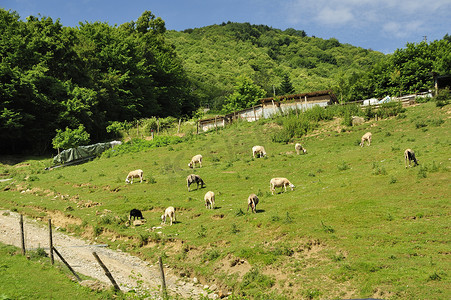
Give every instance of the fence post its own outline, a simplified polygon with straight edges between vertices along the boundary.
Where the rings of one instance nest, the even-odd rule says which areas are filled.
[[[49,235],[50,253],[51,263],[53,266],[54,262],[53,247],[52,230],[51,219],[49,217],[48,221],[49,227]]]
[[[162,289],[162,293],[163,299],[167,299],[167,294],[165,278],[163,267],[162,260],[161,256],[160,255],[159,260],[160,273],[161,279]]]
[[[180,133],[181,119],[179,119],[178,128],[177,133],[179,134]]]
[[[214,123],[216,134],[217,132],[217,115],[215,115]]]
[[[23,216],[24,215],[20,214],[20,227],[21,241],[22,255],[26,256],[24,255],[26,254],[25,247],[24,230],[23,221]]]
[[[114,289],[118,291],[120,291],[120,289],[113,277],[106,266],[103,263],[98,256],[96,252],[92,252],[93,256],[95,257],[97,261],[104,271],[106,276],[107,276],[113,285]]]
[[[67,262],[63,257],[56,249],[57,248],[53,248],[53,250],[59,257],[62,261],[74,275],[77,279],[79,281],[81,281],[80,277],[76,274],[76,273]]]
[[[196,134],[199,134],[199,129],[200,121],[199,120],[201,119],[198,119],[196,123]]]

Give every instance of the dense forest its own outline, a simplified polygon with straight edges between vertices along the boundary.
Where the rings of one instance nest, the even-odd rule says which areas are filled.
[[[32,152],[44,153],[49,151],[57,131],[79,129],[88,133],[92,142],[108,139],[107,127],[114,122],[132,121],[152,117],[189,117],[201,106],[208,106],[217,111],[235,108],[230,102],[248,92],[245,105],[250,105],[262,97],[333,89],[340,101],[349,101],[373,97],[411,93],[430,89],[433,83],[430,72],[445,74],[451,71],[451,39],[447,34],[442,40],[429,43],[410,44],[390,55],[341,43],[336,39],[323,39],[309,36],[304,31],[292,29],[281,30],[262,25],[252,25],[248,23],[226,23],[181,31],[166,31],[165,21],[146,10],[137,20],[116,26],[105,23],[81,23],[75,28],[66,27],[48,17],[28,17],[23,21],[17,13],[0,9],[0,153]]]

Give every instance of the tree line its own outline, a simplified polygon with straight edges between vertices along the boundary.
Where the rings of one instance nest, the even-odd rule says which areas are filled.
[[[451,71],[451,42],[448,34],[441,40],[429,43],[409,44],[390,55],[341,43],[336,39],[324,39],[308,36],[304,31],[292,29],[281,30],[262,25],[230,22],[182,31],[167,31],[163,20],[147,10],[135,21],[113,26],[101,22],[81,23],[76,28],[66,27],[48,17],[29,17],[22,21],[17,13],[0,9],[0,153],[12,153],[24,150],[40,154],[49,151],[55,134],[81,128],[88,133],[92,142],[109,139],[108,126],[121,122],[153,117],[189,117],[201,106],[207,106],[218,112],[237,110],[254,104],[263,97],[332,89],[342,102],[368,98],[390,96],[427,90],[433,85],[431,72],[445,74]]]
[[[197,106],[196,99],[191,95],[188,77],[174,49],[165,39],[166,28],[163,20],[146,10],[136,21],[123,24],[119,26],[111,26],[105,23],[80,23],[77,28],[63,27],[59,21],[54,21],[48,17],[28,17],[25,21],[21,21],[17,13],[0,9],[0,100],[0,153],[13,153],[24,149],[39,153],[47,152],[57,129],[78,128],[81,124],[90,135],[92,141],[98,141],[109,137],[106,128],[113,121],[133,120],[150,116],[179,116],[191,113]]]

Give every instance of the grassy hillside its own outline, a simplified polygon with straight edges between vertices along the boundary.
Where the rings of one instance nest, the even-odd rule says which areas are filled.
[[[271,143],[271,134],[280,126],[270,120],[253,123],[236,123],[223,130],[193,136],[182,143],[131,154],[103,157],[82,165],[43,171],[48,161],[32,160],[11,166],[4,165],[2,173],[11,174],[15,180],[0,184],[0,207],[16,210],[37,218],[50,216],[64,230],[134,253],[153,261],[161,254],[167,263],[188,277],[198,277],[202,283],[216,284],[220,290],[232,292],[240,297],[283,299],[318,299],[370,297],[396,299],[450,299],[449,227],[451,194],[449,149],[451,141],[449,115],[451,111],[449,105],[441,109],[428,102],[410,109],[396,118],[369,122],[354,128],[343,128],[338,119],[322,123],[315,132],[299,140],[308,151],[307,155],[296,155],[293,144]],[[268,189],[271,177],[287,177],[297,188],[293,191],[271,195]],[[133,207],[142,210],[147,222],[143,227],[127,226],[127,214]],[[177,208],[177,224],[160,228],[160,216],[169,205]],[[201,176],[207,184],[205,189],[187,191],[185,177],[193,172]],[[405,169],[403,152],[408,147],[415,151],[420,167]],[[127,172],[139,168],[144,170],[145,182],[130,184],[124,182]],[[256,215],[246,211],[248,195],[255,192],[260,199]],[[216,210],[206,210],[202,196],[210,190],[216,193]],[[204,158],[203,167],[193,171],[186,166],[192,156],[201,153]],[[257,144],[264,145],[268,154],[266,158],[252,159],[251,147]],[[359,138],[367,131],[372,131],[373,141],[370,147],[358,147]]]

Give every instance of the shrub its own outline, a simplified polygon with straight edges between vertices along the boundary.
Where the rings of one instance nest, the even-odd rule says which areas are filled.
[[[398,114],[403,113],[407,110],[406,109],[402,107],[402,103],[398,101],[391,101],[393,102],[384,103],[380,105],[377,113],[381,118],[385,118],[393,116],[397,116]]]
[[[436,107],[442,107],[449,104],[451,101],[451,93],[450,89],[447,88],[447,89],[440,90],[435,98]]]

